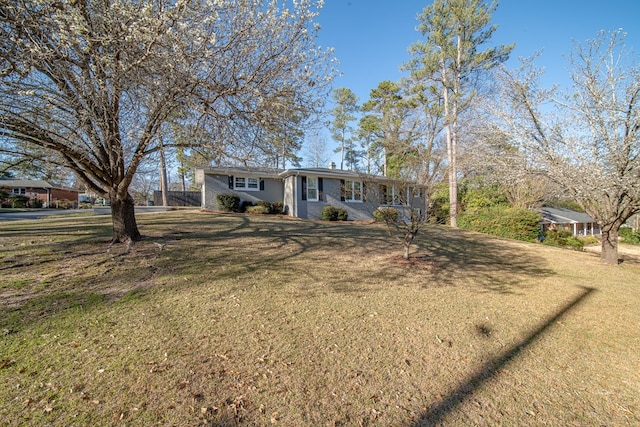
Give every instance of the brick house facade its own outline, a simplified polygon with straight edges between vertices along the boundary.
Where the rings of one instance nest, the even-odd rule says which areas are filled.
[[[74,207],[78,207],[78,190],[62,187],[52,185],[46,181],[38,180],[28,180],[10,179],[8,180],[0,180],[0,190],[8,195],[2,202],[3,207],[9,207],[11,196],[24,196],[27,200],[27,207],[33,207],[58,208]]]

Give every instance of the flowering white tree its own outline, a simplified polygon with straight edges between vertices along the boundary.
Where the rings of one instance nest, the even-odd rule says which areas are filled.
[[[323,2],[312,0],[90,0],[21,0],[0,3],[0,147],[5,153],[26,155],[43,150],[72,170],[93,190],[111,199],[114,241],[134,241],[140,238],[134,214],[133,200],[128,191],[136,170],[145,157],[158,150],[159,136],[164,136],[165,148],[172,140],[191,147],[200,146],[216,152],[245,159],[265,147],[276,125],[279,131],[297,131],[320,106],[333,74],[331,52],[315,45],[316,27],[314,21]],[[177,124],[190,131],[188,137],[165,138]]]
[[[622,224],[635,213],[640,212],[640,67],[634,62],[634,57],[624,46],[624,35],[619,31],[612,33],[601,32],[598,37],[583,44],[577,44],[570,58],[573,89],[562,97],[556,96],[556,91],[542,89],[539,83],[541,72],[533,67],[531,59],[516,73],[502,72],[502,93],[499,99],[501,104],[508,107],[498,112],[500,132],[527,158],[524,164],[529,171],[543,174],[556,183],[579,203],[586,212],[598,222],[602,230],[602,261],[609,264],[618,264],[618,232]]]

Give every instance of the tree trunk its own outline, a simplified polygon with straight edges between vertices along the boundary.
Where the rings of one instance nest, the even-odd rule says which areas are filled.
[[[453,128],[453,124],[456,118],[452,116],[449,94],[449,90],[447,86],[447,72],[443,57],[442,60],[443,94],[445,121],[445,125],[447,149],[448,167],[449,195],[449,206],[450,226],[457,229],[457,180],[455,140],[456,135]]]
[[[159,140],[159,144],[160,168],[161,178],[160,182],[162,201],[162,206],[168,206],[168,183],[166,162],[163,144],[162,143],[162,138],[160,135]]]
[[[601,259],[605,264],[614,265],[618,265],[618,233],[619,229],[614,226],[609,226],[607,227],[603,227],[602,232],[602,246]]]
[[[457,191],[457,175],[455,158],[455,154],[451,157],[451,161],[449,173],[449,199],[450,221],[450,227],[457,228],[458,199]]]
[[[451,129],[451,125],[449,123],[446,127],[447,155],[449,164],[448,166],[449,200],[449,208],[450,226],[457,229],[457,212],[458,208],[457,187],[457,180],[455,144],[454,134]]]
[[[417,233],[417,231],[413,232],[414,231],[409,231],[405,233],[405,234],[403,242],[404,250],[403,258],[408,260],[410,257],[410,248],[413,241]],[[411,227],[413,228],[415,226],[412,219],[412,222]]]
[[[388,176],[387,165],[387,149],[385,144],[383,144],[383,176]]]
[[[133,198],[127,193],[126,197],[122,201],[116,196],[111,196],[111,207],[113,227],[113,242],[118,242],[122,243],[127,242],[133,242],[141,240],[141,235],[138,229],[135,217],[134,204]]]

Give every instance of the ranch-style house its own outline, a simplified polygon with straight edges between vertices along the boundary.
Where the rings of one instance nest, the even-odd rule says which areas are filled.
[[[407,216],[407,209],[418,209],[423,212],[426,206],[426,194],[422,186],[401,180],[333,168],[296,168],[283,170],[279,169],[231,167],[196,168],[196,183],[201,186],[202,196],[201,207],[205,209],[217,210],[217,196],[223,194],[233,194],[238,196],[241,201],[251,202],[266,201],[271,203],[282,202],[284,214],[294,217],[310,219],[321,219],[322,210],[325,206],[346,209],[349,220],[369,220],[373,218],[373,212],[380,207],[392,207],[397,209],[402,216]]]

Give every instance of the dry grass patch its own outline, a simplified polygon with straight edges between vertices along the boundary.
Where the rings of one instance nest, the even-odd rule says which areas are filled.
[[[640,261],[630,257],[618,268],[602,266],[597,256],[434,227],[419,236],[417,253],[408,263],[396,257],[402,248],[375,224],[334,224],[282,218],[183,212],[139,216],[140,227],[146,238],[125,255],[119,246],[107,251],[108,218],[58,219],[44,222],[0,224],[1,265],[0,378],[0,418],[9,425],[346,425],[605,425],[634,425],[639,423],[640,361]]]

